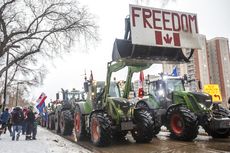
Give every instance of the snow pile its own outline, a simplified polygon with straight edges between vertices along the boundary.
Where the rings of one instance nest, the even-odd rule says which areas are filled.
[[[19,141],[12,141],[8,131],[7,132],[6,134],[2,134],[0,137],[0,153],[90,153],[92,152],[82,147],[63,138],[47,130],[40,127],[38,127],[38,129],[37,140],[25,140],[25,136],[23,135],[20,136]]]

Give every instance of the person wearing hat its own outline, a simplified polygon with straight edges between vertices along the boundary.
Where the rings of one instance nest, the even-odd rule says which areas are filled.
[[[16,137],[16,139],[18,142],[22,128],[22,123],[24,119],[24,115],[21,108],[17,106],[17,107],[14,108],[11,114],[12,114],[12,124],[13,128],[12,135],[12,140],[15,140],[15,135]]]

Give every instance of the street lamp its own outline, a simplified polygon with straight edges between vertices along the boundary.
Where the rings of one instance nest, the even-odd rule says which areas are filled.
[[[20,46],[16,45],[10,45],[12,46],[7,46],[6,50],[7,54],[6,63],[6,70],[5,77],[4,92],[4,99],[2,109],[2,113],[4,111],[6,103],[6,98],[7,86],[7,82],[8,68],[9,54],[9,49],[12,48],[20,48]]]

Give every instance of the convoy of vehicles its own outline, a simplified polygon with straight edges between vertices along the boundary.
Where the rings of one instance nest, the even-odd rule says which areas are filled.
[[[210,95],[199,92],[187,92],[184,88],[184,80],[178,77],[162,76],[155,80],[148,80],[149,93],[147,98],[138,99],[134,104],[128,98],[131,88],[133,74],[145,70],[155,63],[179,63],[188,62],[195,50],[191,46],[191,51],[189,57],[185,56],[182,47],[178,47],[183,42],[179,42],[179,35],[175,34],[174,43],[177,47],[172,47],[169,44],[171,39],[168,34],[162,39],[165,40],[166,46],[158,46],[142,44],[133,44],[131,36],[131,26],[134,22],[139,20],[140,15],[135,13],[143,8],[131,7],[133,15],[132,22],[126,17],[126,29],[124,39],[116,39],[113,46],[112,61],[107,63],[107,73],[105,81],[98,81],[91,79],[89,80],[85,79],[84,86],[84,92],[73,90],[69,92],[62,89],[63,101],[59,100],[59,93],[56,99],[48,108],[48,120],[47,124],[48,128],[64,135],[71,135],[74,130],[77,140],[80,141],[87,137],[89,137],[94,145],[99,146],[106,146],[110,144],[113,139],[119,140],[124,138],[129,131],[136,142],[150,142],[154,136],[159,132],[162,125],[166,126],[170,132],[172,137],[181,140],[193,140],[198,135],[198,126],[201,125],[206,131],[210,135],[214,137],[229,137],[230,117],[229,112],[218,104],[213,103]],[[119,71],[128,66],[128,72],[124,90],[122,95],[117,83],[111,79],[113,73]],[[159,31],[155,33],[158,44],[163,42],[160,38]],[[148,16],[143,14],[145,18],[144,23],[148,25]],[[198,26],[194,23],[190,23],[191,29],[193,25]],[[191,22],[195,22],[193,19]]]

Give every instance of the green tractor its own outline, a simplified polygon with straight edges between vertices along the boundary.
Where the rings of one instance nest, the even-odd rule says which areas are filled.
[[[158,134],[162,125],[166,126],[169,131],[171,137],[179,140],[192,140],[197,137],[198,133],[198,126],[202,126],[208,134],[214,138],[227,138],[230,133],[230,111],[220,106],[220,104],[214,103],[212,101],[212,97],[208,94],[200,92],[189,92],[185,91],[184,84],[187,81],[180,77],[166,76],[162,76],[153,80],[148,80],[148,85],[149,93],[148,98],[140,100],[136,104],[136,108],[141,108],[145,110],[149,110],[155,120],[155,125],[154,133]]]
[[[78,102],[83,101],[85,100],[84,96],[84,92],[82,92],[78,90],[73,89],[72,91],[64,90],[62,88],[62,92],[61,93],[63,97],[63,99],[61,102],[59,99],[59,93],[56,94],[56,98],[54,112],[50,113],[48,117],[48,126],[50,122],[50,128],[55,130],[57,132],[55,133],[59,133],[62,135],[70,135],[73,133],[74,121],[74,115],[76,106]]]
[[[119,140],[124,138],[129,131],[130,131],[133,137],[136,141],[141,143],[148,142],[152,141],[153,135],[154,123],[152,117],[148,111],[143,111],[139,109],[135,109],[134,103],[129,102],[127,98],[121,97],[120,90],[117,83],[111,80],[112,73],[118,71],[128,65],[123,61],[119,61],[117,62],[109,62],[107,68],[107,75],[106,82],[102,81],[97,81],[93,80],[89,81],[85,81],[84,85],[85,91],[87,95],[86,101],[78,102],[75,110],[74,121],[74,126],[76,137],[78,141],[83,139],[88,135],[91,139],[92,143],[97,146],[106,146],[110,144],[114,139]]]

